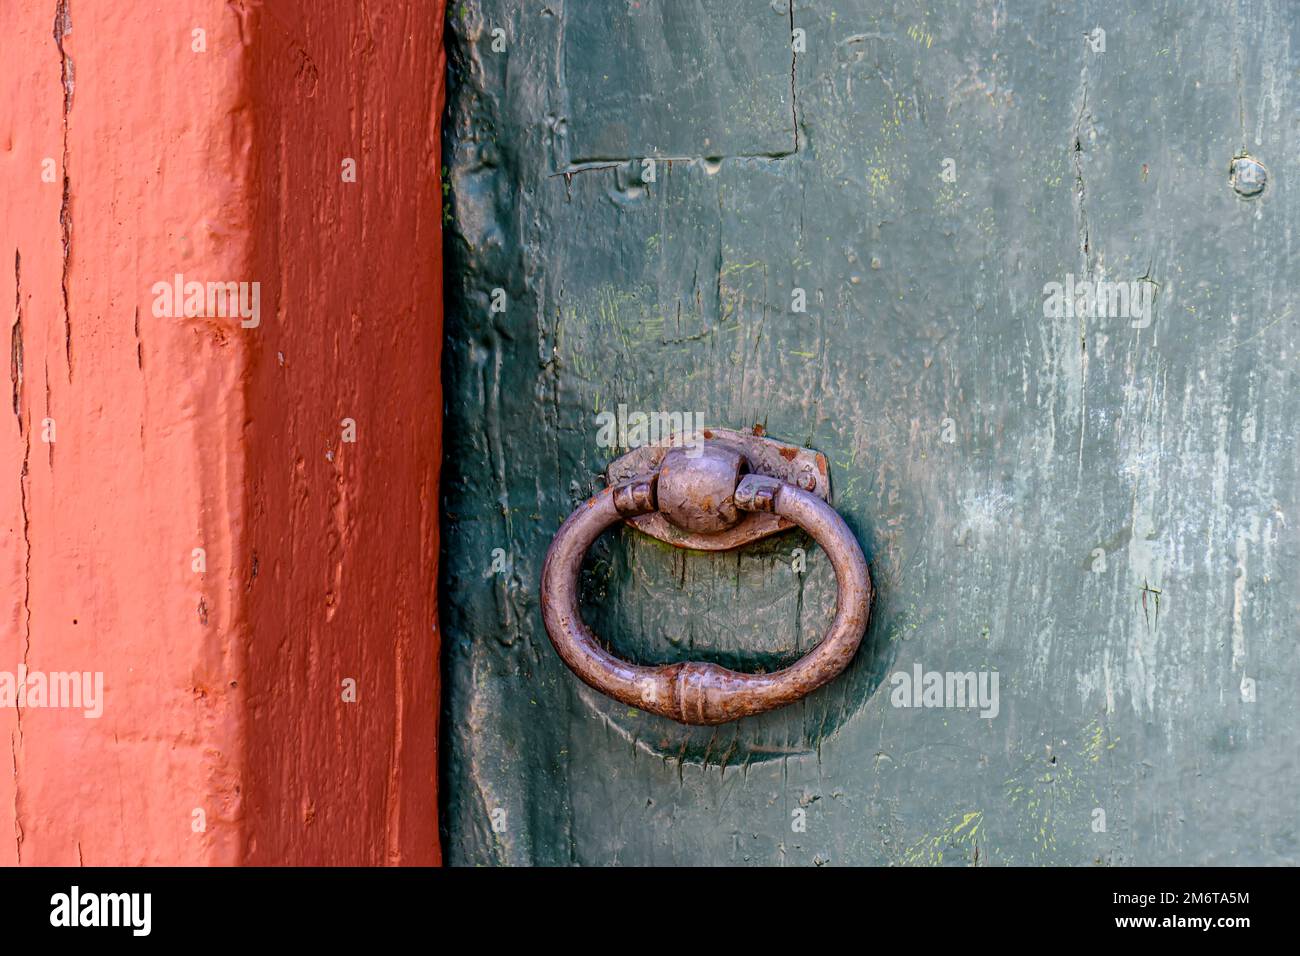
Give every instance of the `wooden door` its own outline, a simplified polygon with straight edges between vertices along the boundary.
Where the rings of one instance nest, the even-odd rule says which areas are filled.
[[[1300,19],[1283,0],[1223,4],[1152,2],[925,5],[899,0],[530,3],[486,0],[450,10],[450,105],[444,133],[449,202],[443,601],[447,685],[444,832],[447,859],[458,864],[1108,864],[1295,862],[1296,732],[1297,396],[1296,96]],[[709,426],[752,429],[817,449],[829,459],[835,505],[865,548],[877,589],[867,639],[847,673],[798,704],[721,727],[688,727],[614,703],[578,682],[552,650],[538,610],[542,558],[561,520],[595,490],[616,449],[600,441],[601,412],[699,412]],[[587,559],[582,581],[585,618],[620,656],[649,663],[701,658],[748,670],[773,670],[818,640],[833,612],[836,585],[824,556],[797,530],[729,554],[690,553],[624,528],[603,535]],[[970,677],[974,704],[953,694]]]

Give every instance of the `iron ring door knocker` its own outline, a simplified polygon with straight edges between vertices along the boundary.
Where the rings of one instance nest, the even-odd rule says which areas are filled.
[[[609,487],[577,508],[561,526],[547,551],[542,574],[541,599],[545,627],[561,659],[587,685],[625,704],[687,724],[712,726],[787,705],[835,678],[855,656],[867,626],[872,590],[866,560],[854,536],[830,504],[825,458],[816,452],[755,435],[718,429],[706,432],[700,448],[644,446],[610,464]],[[578,610],[579,573],[586,550],[607,528],[623,519],[662,540],[693,549],[726,550],[797,525],[809,533],[830,558],[838,581],[837,612],[825,638],[797,662],[773,673],[747,674],[702,661],[640,667],[605,652]]]

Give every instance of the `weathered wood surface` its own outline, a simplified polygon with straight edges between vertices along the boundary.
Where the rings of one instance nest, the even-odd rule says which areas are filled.
[[[445,134],[450,198],[444,578],[448,734],[444,831],[452,863],[1296,863],[1297,721],[1297,354],[1297,80],[1300,14],[1283,0],[1230,2],[974,3],[957,12],[905,2],[588,3],[485,0],[451,8],[452,98]],[[750,427],[816,447],[830,458],[836,505],[865,546],[879,592],[866,642],[849,673],[795,707],[717,728],[689,728],[600,699],[568,673],[547,642],[537,603],[541,562],[552,533],[617,451],[597,446],[596,414],[622,402],[634,409],[702,412],[710,425]],[[819,638],[832,613],[835,585],[825,558],[797,532],[731,554],[686,553],[623,529],[599,541],[584,578],[588,620],[625,657],[770,668]],[[893,706],[891,674],[997,671],[999,712]],[[1045,316],[1050,282],[1134,281],[1155,300],[1146,316]],[[1264,193],[1246,200],[1229,183],[1229,163],[1246,152],[1269,170]],[[791,312],[794,289],[807,290],[807,313]],[[808,549],[806,574],[790,569],[798,547]],[[806,49],[792,53],[791,26],[805,31]],[[642,182],[646,158],[658,157],[654,183]]]
[[[437,579],[441,300],[438,118],[443,90],[442,0],[284,0],[271,4],[194,0],[144,4],[70,0],[5,0],[0,9],[0,298],[8,310],[0,334],[7,373],[0,433],[0,804],[8,818],[0,865],[432,864],[439,859],[436,820],[438,678]],[[12,678],[21,672],[101,674],[100,714],[13,701]],[[260,290],[257,315],[161,307],[153,287],[181,274],[194,283],[234,283]]]

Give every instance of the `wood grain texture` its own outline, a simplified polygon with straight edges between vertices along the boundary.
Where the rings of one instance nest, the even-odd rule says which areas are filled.
[[[14,835],[0,840],[0,864],[435,863],[437,694],[436,567],[440,405],[440,220],[438,119],[442,91],[441,2],[258,3],[187,0],[157,4],[16,0],[0,8],[5,72],[0,107],[0,295],[9,311],[1,332],[10,371],[0,432],[0,671],[104,672],[103,716],[35,706],[0,709],[8,772],[0,775],[0,798]],[[155,314],[153,284],[180,273],[197,282],[260,282],[260,323],[246,328],[237,316]],[[357,442],[341,442],[343,417],[356,420]],[[342,180],[343,158],[357,159],[356,183]],[[357,680],[357,703],[342,700],[343,679]]]
[[[1299,852],[1291,796],[1297,790],[1297,425],[1296,95],[1300,17],[1281,0],[1187,3],[976,3],[959,13],[896,2],[723,3],[618,5],[619,16],[648,18],[620,32],[589,29],[596,5],[484,0],[451,8],[451,104],[444,137],[455,226],[449,234],[444,584],[448,729],[444,835],[452,862],[627,864],[1295,863]],[[766,430],[827,454],[837,509],[864,544],[878,592],[865,644],[847,674],[791,709],[716,728],[687,729],[600,698],[572,678],[548,645],[537,606],[542,557],[555,530],[618,450],[597,447],[596,412],[616,407],[704,413],[706,425]],[[797,532],[730,555],[687,554],[621,529],[595,543],[584,574],[585,618],[625,659],[657,663],[697,658],[769,670],[818,638],[833,611],[834,581],[824,557]],[[702,116],[667,155],[649,133],[599,164],[570,144],[569,130],[661,130],[675,103],[655,82],[671,64],[637,65],[667,48],[698,87],[732,90],[735,75],[770,76],[781,56],[791,87]],[[892,674],[923,671],[998,672],[999,713],[892,706]],[[1151,319],[1045,317],[1045,285],[1068,279],[1140,281],[1155,290]],[[1270,170],[1264,194],[1246,201],[1229,186],[1229,162],[1246,151]],[[754,155],[739,123],[766,144],[776,114],[791,116],[790,154]],[[618,57],[607,45],[670,21],[661,40]],[[793,548],[808,550],[807,573],[791,571]],[[791,26],[806,31],[806,50],[790,53]],[[791,312],[793,289],[806,290],[807,313]],[[645,183],[643,159],[656,157],[656,181]],[[1085,34],[1104,28],[1104,53]]]
[[[247,861],[256,864],[428,864],[438,861],[436,798],[439,634],[437,628],[438,478],[441,455],[441,212],[439,180],[443,4],[438,0],[303,2],[266,5],[255,12],[256,171],[260,217],[254,262],[278,283],[249,393],[256,414],[247,426],[251,468],[249,548],[258,571],[248,580],[250,700]],[[344,679],[355,679],[356,703],[341,703]],[[356,160],[356,183],[343,182],[343,160]],[[348,419],[355,424],[355,442],[345,436]]]

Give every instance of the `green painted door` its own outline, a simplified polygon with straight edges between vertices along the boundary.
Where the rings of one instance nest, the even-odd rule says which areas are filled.
[[[912,0],[743,0],[473,0],[450,9],[450,103],[444,129],[448,187],[445,516],[441,611],[445,640],[444,844],[452,864],[1020,864],[1297,863],[1300,590],[1297,487],[1298,221],[1300,12],[1285,0],[917,3]],[[694,729],[614,703],[579,683],[551,649],[538,609],[542,558],[563,517],[599,488],[610,458],[599,425],[618,410],[701,414],[707,426],[753,428],[828,456],[835,504],[866,550],[877,591],[865,643],[847,673],[798,704],[733,724]],[[617,654],[643,663],[709,659],[740,670],[773,670],[816,643],[835,610],[835,579],[823,554],[797,530],[727,554],[687,552],[621,527],[593,546],[582,577],[584,616]]]

